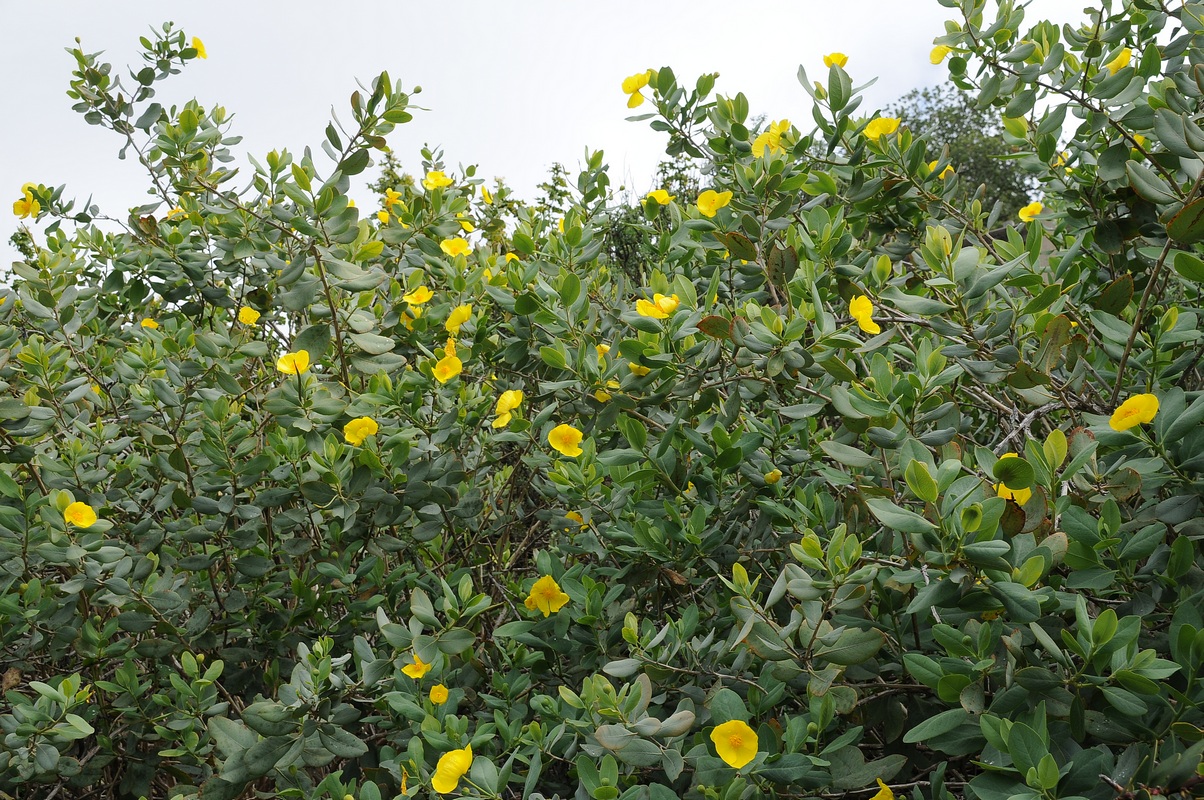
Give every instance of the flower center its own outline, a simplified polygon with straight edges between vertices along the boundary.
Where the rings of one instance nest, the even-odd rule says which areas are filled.
[[[742,736],[738,734],[729,736],[729,745],[734,749],[739,749],[743,747],[744,742]]]

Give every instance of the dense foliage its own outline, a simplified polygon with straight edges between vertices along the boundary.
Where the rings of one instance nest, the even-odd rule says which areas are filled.
[[[1004,140],[1004,130],[998,110],[989,105],[979,107],[973,94],[959,90],[949,83],[938,86],[914,90],[903,96],[889,111],[905,125],[926,139],[929,159],[937,159],[946,154],[959,176],[962,193],[972,196],[981,189],[984,194],[978,199],[988,208],[997,201],[1001,203],[1000,217],[1011,221],[1023,206],[1028,205],[1035,181],[1017,165],[1012,156],[1024,155],[1020,146],[1011,146]],[[1036,174],[1042,174],[1048,166],[1043,163],[1031,164]],[[957,202],[963,204],[967,201],[959,196]]]
[[[994,111],[1044,198],[1009,220],[966,195],[909,127],[862,107],[849,63],[834,57],[818,82],[800,68],[815,125],[751,124],[744,95],[714,95],[714,75],[685,85],[666,67],[623,80],[629,106],[668,138],[667,155],[703,159],[702,192],[654,191],[627,220],[653,246],[634,263],[616,264],[599,231],[614,218],[603,154],[590,154],[562,219],[551,219],[428,151],[414,181],[385,187],[380,208],[355,208],[346,192],[410,115],[410,94],[384,74],[351,97],[347,123],[331,122],[319,155],[271,152],[238,173],[229,148],[237,142],[224,108],[154,103],[155,86],[206,53],[170,25],[143,41],[145,64],[125,77],[80,49],[70,93],[88,122],[110,129],[147,170],[153,202],[119,221],[70,200],[64,187],[24,186],[13,211],[39,221],[0,305],[0,663],[7,706],[0,710],[0,790],[16,797],[376,798],[406,796],[633,798],[1103,798],[1201,793],[1204,714],[1201,525],[1204,419],[1198,301],[1203,274],[1204,3],[1109,2],[1081,25],[1030,24],[1012,1],[985,17],[981,0],[942,0],[956,15],[936,43],[956,83]]]

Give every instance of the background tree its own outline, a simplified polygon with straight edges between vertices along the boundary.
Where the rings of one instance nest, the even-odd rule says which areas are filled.
[[[1005,143],[999,109],[977,108],[974,94],[959,90],[950,83],[939,86],[914,90],[903,96],[888,112],[897,117],[917,135],[927,138],[929,161],[940,158],[945,147],[949,150],[950,162],[960,179],[962,197],[972,196],[984,186],[983,207],[989,210],[997,200],[1001,205],[999,219],[1014,219],[1019,209],[1028,204],[1036,182],[1017,167],[1017,150]]]

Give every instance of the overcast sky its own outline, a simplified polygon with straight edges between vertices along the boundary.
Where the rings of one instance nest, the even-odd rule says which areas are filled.
[[[628,123],[621,79],[646,68],[670,66],[687,86],[702,72],[720,72],[717,93],[745,92],[753,113],[794,120],[808,130],[811,101],[795,80],[799,64],[821,79],[823,53],[843,51],[855,85],[877,77],[862,108],[867,112],[889,104],[910,90],[944,81],[945,69],[928,64],[928,52],[952,12],[934,0],[795,0],[791,2],[605,2],[462,0],[452,5],[398,1],[341,6],[315,0],[272,3],[251,0],[75,2],[0,0],[0,71],[7,118],[0,133],[0,261],[14,254],[6,242],[18,222],[9,212],[23,182],[67,185],[66,195],[93,199],[114,217],[146,201],[146,178],[135,161],[118,161],[119,140],[111,133],[85,123],[66,94],[74,61],[64,50],[79,36],[88,52],[102,51],[122,75],[125,65],[140,64],[138,38],[167,19],[203,40],[209,53],[163,85],[156,99],[168,106],[195,97],[207,106],[219,103],[235,114],[234,132],[245,137],[236,154],[260,156],[274,148],[313,148],[322,171],[331,167],[318,148],[332,107],[346,123],[350,93],[385,69],[406,87],[423,86],[413,102],[428,108],[390,136],[390,145],[409,171],[417,172],[422,145],[442,146],[448,166],[478,164],[481,177],[503,176],[521,197],[529,198],[557,160],[574,171],[586,147],[605,150],[614,186],[649,191],[665,141],[644,123]],[[1084,0],[1035,0],[1028,18],[1079,23]],[[371,166],[351,194],[369,202],[364,184],[376,175]]]

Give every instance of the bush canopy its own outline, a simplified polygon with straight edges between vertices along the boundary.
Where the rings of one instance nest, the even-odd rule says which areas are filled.
[[[125,73],[76,46],[70,95],[88,123],[106,128],[145,167],[151,200],[121,220],[40,183],[22,187],[13,212],[30,220],[0,310],[0,795],[24,798],[577,798],[637,800],[771,798],[1066,800],[1204,795],[1204,637],[1200,499],[1204,478],[1204,376],[1198,306],[1204,275],[1204,2],[1103,1],[1078,25],[1026,21],[1024,3],[941,0],[953,15],[931,53],[978,108],[1001,117],[1006,142],[1042,197],[1005,219],[918,130],[863,107],[854,64],[838,53],[798,71],[807,113],[754,125],[744,94],[715,94],[715,74],[684,83],[668,66],[634,73],[610,100],[665,137],[667,156],[701,163],[700,192],[656,188],[632,208],[617,209],[602,152],[589,153],[557,217],[427,150],[414,181],[385,187],[377,206],[355,207],[349,182],[388,154],[388,133],[411,119],[411,93],[382,73],[327,128],[319,152],[274,151],[235,168],[236,136],[225,108],[155,103],[156,87],[207,54],[202,42],[167,24],[141,40],[144,62]]]

